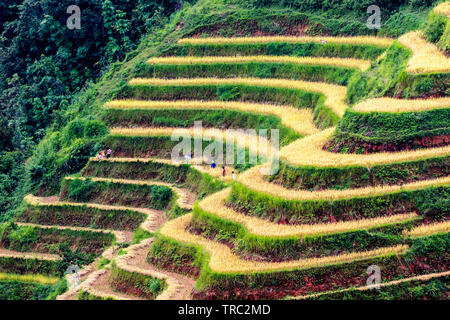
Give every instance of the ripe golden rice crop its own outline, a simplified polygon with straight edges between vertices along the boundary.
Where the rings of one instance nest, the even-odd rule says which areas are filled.
[[[398,41],[412,51],[412,55],[408,62],[407,71],[411,73],[428,73],[432,72],[445,73],[450,72],[450,58],[446,57],[435,45],[423,39],[419,31],[413,31],[401,36]]]
[[[383,97],[381,98],[376,98],[364,100],[363,102],[359,103],[353,107],[353,110],[361,112],[401,112],[424,111],[442,108],[446,108],[450,107],[450,97],[437,98],[423,99],[399,99]]]
[[[312,57],[279,56],[266,56],[262,55],[260,56],[217,56],[195,57],[191,56],[185,57],[157,57],[147,60],[147,64],[207,64],[230,63],[248,63],[252,62],[269,63],[282,63],[301,64],[314,65],[331,66],[347,68],[354,68],[363,71],[370,67],[370,61],[366,60],[351,58]]]
[[[295,166],[331,167],[358,166],[370,167],[375,165],[405,162],[424,159],[433,157],[437,157],[450,155],[450,146],[421,149],[411,151],[393,152],[386,152],[367,154],[345,154],[330,152],[322,149],[323,145],[328,141],[336,128],[329,128],[316,134],[308,136],[302,139],[297,140],[280,149],[280,157]]]
[[[421,225],[405,233],[406,236],[413,237],[417,237],[428,236],[433,234],[450,232],[450,221],[447,221],[443,222],[439,222],[426,225]]]
[[[178,41],[179,44],[201,45],[206,44],[243,44],[262,43],[279,42],[302,43],[306,43],[310,42],[317,43],[331,43],[344,44],[367,45],[373,45],[383,47],[387,47],[391,45],[394,39],[377,37],[367,36],[341,37],[319,36],[315,37],[309,36],[293,37],[295,36],[266,36],[264,37],[246,37],[224,38],[217,37],[215,38],[185,38]]]
[[[140,180],[118,179],[111,178],[89,177],[90,180],[96,182],[96,181],[101,182],[108,182],[120,184],[129,184],[150,186],[154,185],[165,186],[170,188],[176,193],[178,197],[176,201],[181,208],[191,209],[193,204],[189,204],[188,201],[190,197],[187,190],[180,188],[174,186],[174,185],[167,183],[158,181]],[[65,177],[65,179],[70,180],[87,180],[83,177]]]
[[[243,102],[225,101],[209,101],[189,100],[167,101],[130,100],[113,100],[104,105],[105,108],[123,109],[216,109],[233,110],[263,114],[274,115],[281,119],[282,124],[301,134],[306,135],[318,132],[313,122],[313,115],[311,109],[301,109],[289,106]]]
[[[238,84],[253,86],[273,87],[295,89],[304,91],[308,91],[320,93],[326,96],[325,105],[335,112],[338,116],[342,116],[348,106],[345,102],[346,91],[346,87],[337,85],[329,84],[321,82],[312,82],[297,80],[269,79],[251,78],[229,78],[224,79],[218,78],[191,78],[187,79],[183,78],[177,79],[138,78],[133,78],[129,83],[131,85],[149,85],[168,86],[172,85],[179,86],[208,85],[240,85]]]
[[[372,228],[403,222],[410,221],[419,217],[415,213],[395,215],[377,218],[331,223],[308,224],[302,225],[283,225],[240,213],[224,205],[224,201],[230,195],[230,189],[228,188],[207,197],[198,203],[200,209],[221,218],[241,224],[251,233],[256,235],[270,237],[289,237],[294,236],[299,237],[339,233]]]
[[[434,8],[433,11],[436,13],[440,14],[445,15],[450,18],[450,1],[446,1],[446,2],[441,3]]]
[[[99,157],[91,157],[88,161],[95,162],[105,162],[103,161],[110,162],[145,162],[143,163],[150,162],[168,164],[176,166],[177,166],[181,163],[176,163],[171,160],[172,159],[155,158],[149,157],[151,158],[129,158],[125,157],[121,158],[104,158],[101,160],[97,158]]]
[[[256,191],[289,200],[334,200],[358,197],[367,197],[393,193],[399,191],[408,191],[421,189],[434,186],[446,186],[450,185],[450,176],[434,179],[418,181],[401,185],[396,185],[369,187],[351,189],[335,190],[325,190],[315,191],[288,189],[280,185],[271,183],[265,180],[261,174],[260,170],[267,166],[267,164],[254,167],[246,171],[239,176],[237,180],[249,188]]]
[[[338,255],[279,262],[261,262],[253,260],[244,260],[232,253],[231,249],[225,245],[218,242],[212,241],[197,235],[187,232],[186,229],[192,219],[192,214],[188,214],[170,221],[165,224],[160,231],[162,235],[180,242],[202,246],[210,255],[209,266],[214,272],[229,273],[235,272],[244,273],[253,272],[276,271],[310,268],[350,262],[367,259],[380,256],[395,254],[402,254],[408,249],[408,245],[401,245],[388,247],[367,251],[347,253]]]
[[[270,143],[268,140],[258,136],[257,131],[255,135],[249,134],[244,130],[233,130],[231,129],[225,130],[210,128],[197,129],[192,127],[190,128],[179,128],[161,127],[159,128],[138,128],[134,129],[126,128],[111,128],[110,133],[114,135],[133,136],[170,136],[174,135],[179,136],[185,136],[193,138],[213,139],[225,142],[226,141],[233,140],[240,146],[248,149],[255,154],[269,155],[271,151]]]
[[[20,274],[4,273],[0,273],[0,281],[16,281],[30,283],[38,283],[46,285],[51,285],[55,284],[59,282],[59,278],[55,277],[51,277],[39,274]]]

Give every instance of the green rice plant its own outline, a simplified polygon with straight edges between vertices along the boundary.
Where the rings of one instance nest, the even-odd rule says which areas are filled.
[[[428,256],[440,261],[447,259],[448,253],[441,254],[448,244],[448,235],[438,235],[427,237],[427,244],[418,240],[413,241],[411,249],[394,254],[387,253],[383,255],[361,259],[356,259],[351,262],[332,263],[325,266],[303,268],[291,268],[287,270],[275,270],[280,267],[278,263],[274,263],[274,270],[256,271],[260,269],[261,262],[255,262],[253,272],[231,271],[237,267],[233,264],[236,258],[212,262],[212,257],[218,253],[218,248],[214,249],[196,236],[188,236],[170,232],[164,227],[160,235],[161,239],[155,242],[152,250],[148,256],[151,262],[165,261],[157,258],[159,253],[169,252],[173,255],[183,254],[184,271],[189,265],[200,266],[201,273],[196,285],[196,291],[193,296],[199,298],[207,292],[223,292],[230,290],[227,296],[217,295],[219,297],[233,298],[237,294],[250,288],[264,290],[265,287],[278,287],[278,297],[283,297],[288,291],[293,292],[295,288],[304,287],[304,292],[310,292],[318,285],[328,286],[329,290],[343,288],[359,281],[361,275],[365,273],[368,266],[375,264],[383,268],[385,275],[384,281],[391,281],[399,272],[399,266],[420,257]],[[420,272],[439,272],[440,263],[436,262],[431,268]],[[442,250],[433,251],[433,247],[443,243]],[[180,227],[190,220],[182,217],[183,222]],[[346,279],[345,285],[338,279]],[[224,249],[227,246],[219,246]],[[172,263],[170,267],[175,267]]]
[[[163,209],[167,207],[171,201],[173,196],[172,190],[168,187],[159,185],[157,183],[148,185],[142,184],[122,183],[110,181],[103,181],[98,180],[94,181],[91,181],[92,187],[88,195],[84,195],[84,200],[95,203],[142,207],[158,209]],[[78,199],[71,196],[71,191],[79,185],[80,181],[89,181],[80,178],[70,179],[64,179],[61,194],[61,198],[64,200],[73,200],[77,201]]]
[[[190,43],[178,44],[164,53],[164,56],[237,56],[274,55],[285,56],[308,57],[329,57],[352,58],[374,60],[384,52],[386,48],[373,45],[340,44],[330,42],[322,43],[308,42],[306,43],[280,42],[275,41],[266,43],[224,43],[220,44],[214,43],[208,43],[198,44]]]
[[[110,286],[119,292],[123,292],[129,294],[135,295],[147,299],[155,299],[157,295],[163,291],[167,288],[167,284],[164,280],[140,273],[136,272],[132,272],[119,268],[113,261],[111,269],[111,274],[109,280]]]
[[[6,273],[25,274],[39,274],[51,276],[61,276],[62,274],[59,269],[59,265],[58,261],[52,260],[42,260],[37,258],[9,257],[0,257],[0,272]]]
[[[67,288],[65,280],[59,281],[59,278],[51,278],[40,275],[22,275],[8,274],[7,277],[3,276],[0,282],[0,300],[55,300],[57,296],[63,293]],[[33,276],[36,281],[30,281]]]
[[[422,299],[433,300],[437,299],[441,300],[446,298],[446,293],[448,289],[449,272],[441,272],[392,281],[387,283],[383,283],[376,291],[373,287],[367,286],[359,287],[333,291],[293,298],[295,299],[333,300],[399,300]]]
[[[100,255],[106,247],[110,246],[114,242],[115,238],[114,234],[110,233],[80,230],[62,229],[56,227],[22,226],[14,225],[3,234],[1,246],[10,250],[25,252],[27,251],[45,253],[53,253],[62,254],[61,244],[68,247],[76,247],[73,249],[87,255],[88,259],[92,259],[95,255]]]
[[[188,128],[193,126],[195,121],[201,121],[204,128],[250,129],[254,129],[258,132],[261,129],[268,129],[268,137],[270,138],[270,129],[279,129],[280,145],[285,145],[303,136],[290,128],[282,124],[280,118],[273,116],[269,116],[231,110],[208,110],[200,109],[185,110],[181,108],[171,110],[157,109],[153,110],[143,109],[133,109],[129,110],[113,109],[108,109],[104,117],[105,122],[112,126],[131,127],[135,126],[144,127],[177,127]]]

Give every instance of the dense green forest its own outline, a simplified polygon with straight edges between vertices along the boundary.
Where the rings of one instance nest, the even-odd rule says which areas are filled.
[[[98,150],[107,129],[98,116],[101,104],[109,98],[123,86],[139,65],[149,57],[160,53],[171,46],[177,38],[199,32],[215,35],[218,28],[223,36],[238,36],[252,33],[253,27],[267,34],[292,34],[292,30],[283,29],[284,26],[305,24],[309,27],[301,32],[312,35],[325,34],[373,34],[395,37],[407,31],[419,28],[427,19],[428,9],[437,1],[425,0],[376,1],[382,10],[382,26],[380,30],[371,30],[366,27],[367,7],[373,4],[372,0],[215,0],[184,1],[178,0],[77,0],[3,0],[0,5],[0,221],[9,220],[26,192],[35,191],[45,194],[57,193],[62,175],[78,172],[90,156]],[[66,27],[67,9],[73,3],[81,8],[81,29],[70,30]]]

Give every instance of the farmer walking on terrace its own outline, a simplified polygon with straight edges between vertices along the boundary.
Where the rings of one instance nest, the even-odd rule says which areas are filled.
[[[106,152],[106,157],[108,160],[111,156],[112,151],[109,147]]]

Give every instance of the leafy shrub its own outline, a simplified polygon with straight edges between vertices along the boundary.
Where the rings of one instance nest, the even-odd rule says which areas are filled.
[[[84,136],[87,138],[96,138],[101,137],[107,134],[108,130],[105,124],[102,122],[98,120],[91,120],[86,122],[84,132]]]
[[[88,200],[91,193],[95,186],[95,184],[92,180],[88,179],[83,180],[79,179],[74,179],[76,180],[69,180],[70,187],[68,197],[80,202],[86,201]]]
[[[415,200],[417,207],[418,211],[428,216],[433,219],[439,220],[443,218],[448,218],[450,215],[450,194],[447,190],[443,189],[440,193],[433,192],[432,190],[425,190],[422,194],[421,192]]]
[[[110,260],[104,257],[102,257],[99,261],[97,265],[97,270],[103,269],[104,267],[110,263]]]

